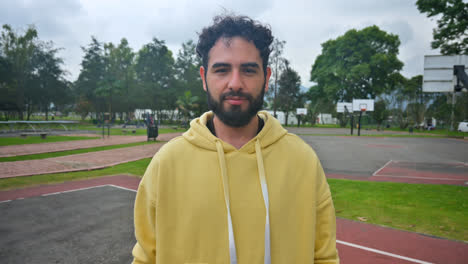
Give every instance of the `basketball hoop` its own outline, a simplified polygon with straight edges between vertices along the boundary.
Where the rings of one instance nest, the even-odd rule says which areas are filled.
[[[359,106],[360,110],[362,111],[360,112],[365,112],[367,109],[367,104],[363,103],[362,102]]]

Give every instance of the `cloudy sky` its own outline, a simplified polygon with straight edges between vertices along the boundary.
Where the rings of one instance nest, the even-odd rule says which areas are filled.
[[[429,54],[437,54],[437,50],[431,50],[432,30],[436,25],[435,21],[427,18],[424,14],[420,14],[415,5],[416,0],[269,0],[239,0],[235,1],[219,0],[135,0],[131,1],[117,0],[1,0],[0,5],[0,24],[9,24],[19,30],[23,30],[30,24],[34,24],[38,30],[40,39],[54,42],[56,46],[64,48],[59,55],[64,59],[70,80],[75,80],[79,73],[83,53],[80,47],[89,44],[92,35],[97,37],[99,41],[118,43],[122,37],[127,38],[134,51],[138,51],[143,45],[149,43],[153,37],[164,40],[176,56],[182,42],[192,39],[196,40],[200,29],[211,23],[212,17],[227,10],[238,14],[247,15],[270,25],[275,36],[287,42],[285,48],[285,57],[291,61],[292,67],[300,73],[303,85],[309,88],[310,71],[315,59],[321,52],[321,43],[344,34],[348,30],[353,28],[360,29],[372,25],[376,25],[388,32],[399,35],[401,42],[399,59],[404,62],[403,74],[408,77],[423,73],[423,56]]]

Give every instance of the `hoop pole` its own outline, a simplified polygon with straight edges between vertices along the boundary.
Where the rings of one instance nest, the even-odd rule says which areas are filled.
[[[360,111],[359,119],[358,124],[358,136],[360,136],[361,126],[361,119],[363,111]]]

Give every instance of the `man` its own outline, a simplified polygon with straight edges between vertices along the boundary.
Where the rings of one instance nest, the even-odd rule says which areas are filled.
[[[137,242],[133,250],[134,263],[208,263],[212,264],[297,263],[339,263],[335,241],[336,230],[334,209],[328,185],[319,161],[312,149],[299,138],[287,132],[276,119],[261,109],[271,72],[267,66],[271,43],[273,38],[269,29],[246,17],[226,16],[215,18],[213,25],[203,30],[199,37],[197,52],[202,58],[203,64],[200,73],[212,112],[206,113],[191,122],[189,130],[181,136],[164,145],[152,160],[140,184],[135,204],[135,231]]]

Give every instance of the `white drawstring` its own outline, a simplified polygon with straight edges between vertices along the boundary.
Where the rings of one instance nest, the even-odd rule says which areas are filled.
[[[237,264],[237,256],[235,242],[230,209],[230,198],[228,181],[226,165],[225,161],[224,152],[221,142],[218,140],[216,140],[216,144],[218,156],[219,163],[221,168],[222,180],[227,211],[229,238],[229,242],[230,264]]]
[[[232,220],[230,208],[230,198],[226,164],[222,143],[218,140],[216,140],[216,145],[219,163],[221,168],[222,181],[223,185],[224,193],[225,203],[227,210],[227,217],[229,236],[229,242],[230,264],[237,264],[237,257],[235,241],[232,223]],[[263,199],[264,201],[266,213],[265,224],[265,237],[264,241],[265,245],[264,250],[264,264],[271,264],[270,236],[269,198],[262,155],[260,143],[259,139],[257,139],[255,145],[259,179],[261,186]]]
[[[266,213],[265,226],[265,237],[264,260],[264,264],[271,264],[270,236],[270,228],[269,201],[269,197],[266,179],[264,166],[263,159],[261,151],[260,141],[261,140],[257,139],[255,144],[259,178],[261,185],[262,193],[265,206]]]

